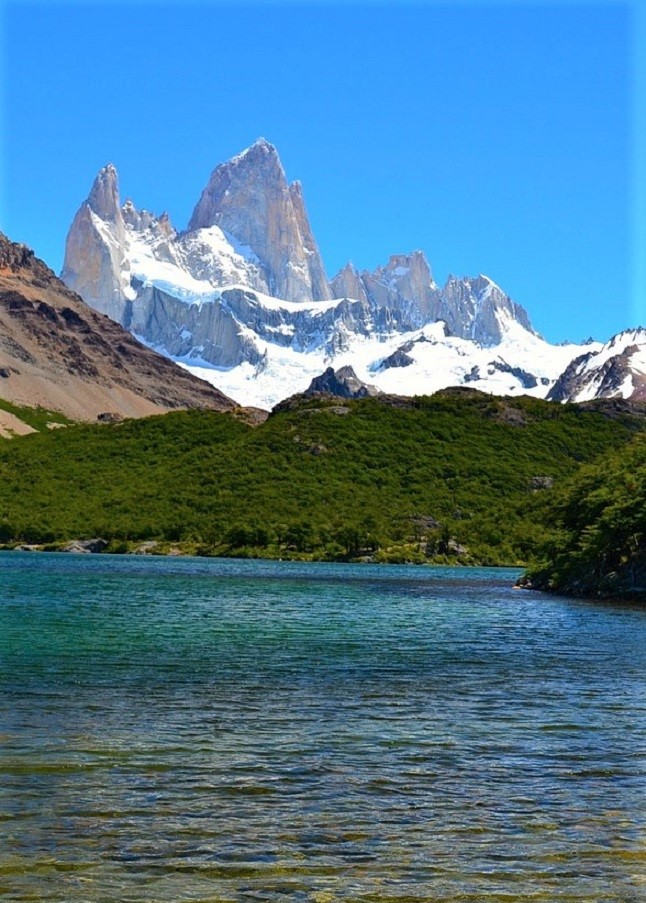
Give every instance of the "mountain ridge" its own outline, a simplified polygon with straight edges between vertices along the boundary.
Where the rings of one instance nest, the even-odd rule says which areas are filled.
[[[242,403],[270,409],[283,398],[305,390],[311,380],[330,368],[353,367],[361,381],[375,384],[381,391],[412,395],[428,393],[452,385],[468,385],[498,394],[527,392],[545,398],[573,360],[602,346],[550,345],[537,334],[526,311],[488,276],[460,277],[452,275],[439,287],[423,251],[394,255],[371,273],[347,264],[329,281],[309,222],[300,183],[288,182],[275,146],[262,139],[213,170],[185,230],[176,231],[167,216],[138,211],[130,200],[120,207],[117,170],[110,164],[102,169],[68,233],[62,278],[90,304],[118,321],[144,343],[167,355]]]
[[[560,401],[585,401],[597,397],[612,397],[627,392],[627,397],[637,400],[646,400],[646,328],[626,329],[614,336],[600,348],[587,351],[572,361],[548,393],[547,400]]]

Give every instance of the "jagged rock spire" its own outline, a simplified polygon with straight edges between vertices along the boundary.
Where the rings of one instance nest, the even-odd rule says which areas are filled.
[[[87,200],[89,207],[102,219],[109,222],[115,222],[120,215],[120,207],[118,177],[117,171],[113,163],[109,163],[98,172]]]
[[[271,294],[292,301],[328,300],[331,296],[320,255],[312,234],[299,185],[289,185],[275,147],[264,139],[259,139],[250,147],[215,169],[195,208],[188,227],[189,231],[216,225],[252,251],[257,257]]]
[[[333,279],[331,283],[333,297],[338,298],[349,298],[362,301],[368,303],[368,297],[360,274],[352,262],[347,262]]]
[[[64,262],[61,277],[64,282],[94,307],[119,322],[123,322],[125,306],[124,289],[127,284],[129,266],[124,256],[125,226],[119,195],[118,174],[113,164],[109,163],[100,170],[94,181],[87,199],[78,210],[67,236]],[[97,221],[105,223],[114,240],[107,244],[102,233],[97,229]]]

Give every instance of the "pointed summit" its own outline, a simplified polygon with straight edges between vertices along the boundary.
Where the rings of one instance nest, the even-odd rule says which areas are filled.
[[[258,260],[271,295],[293,301],[329,300],[330,293],[322,262],[312,234],[299,186],[289,186],[275,146],[261,138],[243,152],[215,168],[195,208],[188,226],[189,232],[215,225],[253,252]]]
[[[188,226],[188,231],[217,225],[235,235],[241,242],[245,240],[235,230],[223,225],[221,221],[231,219],[237,207],[250,201],[256,208],[269,203],[269,196],[288,192],[288,186],[284,170],[275,147],[260,137],[256,142],[226,162],[218,165],[211,174],[209,181],[194,210]],[[237,222],[238,231],[249,231],[249,223]],[[238,220],[243,219],[245,211],[240,210]],[[250,242],[246,242],[256,253],[256,249]]]
[[[415,250],[408,254],[399,254],[391,255],[387,265],[379,268],[376,273],[379,277],[388,281],[398,283],[405,282],[408,291],[420,295],[427,291],[434,284],[430,266],[423,251]]]
[[[258,157],[264,155],[273,157],[280,163],[277,149],[273,144],[263,137],[259,137],[253,144],[232,158],[229,162],[232,163],[238,162],[248,157]]]
[[[378,395],[382,394],[380,389],[373,385],[363,382],[357,375],[352,366],[346,365],[335,371],[333,367],[329,367],[321,374],[313,378],[309,386],[303,394],[307,396],[324,394],[344,398],[360,398]]]
[[[114,223],[120,213],[119,187],[117,170],[112,163],[108,163],[99,172],[92,186],[87,202],[92,211],[105,221]]]
[[[348,262],[344,266],[336,275],[331,282],[333,297],[338,298],[349,298],[368,303],[368,297],[360,274],[352,262]]]
[[[118,174],[113,164],[109,163],[100,170],[93,184],[88,197],[77,212],[67,236],[64,262],[61,277],[65,284],[84,298],[89,304],[118,322],[122,322],[125,306],[124,289],[129,279],[127,264],[123,252],[126,230],[119,198]],[[113,237],[106,243],[104,234],[106,230]]]

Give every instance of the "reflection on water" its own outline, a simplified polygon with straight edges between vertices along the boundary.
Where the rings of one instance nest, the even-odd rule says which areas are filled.
[[[646,614],[639,610],[558,599],[513,590],[511,571],[37,555],[0,555],[0,898],[4,901],[218,901],[223,900],[500,901],[640,901],[645,899]]]

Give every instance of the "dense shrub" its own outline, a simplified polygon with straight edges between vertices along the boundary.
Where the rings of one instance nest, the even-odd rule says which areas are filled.
[[[477,393],[447,393],[395,403],[373,398],[344,402],[351,412],[339,417],[336,403],[316,398],[277,413],[255,429],[230,414],[189,411],[116,424],[76,425],[0,442],[0,542],[46,542],[102,535],[121,549],[146,541],[184,543],[201,554],[232,554],[339,559],[376,557],[380,560],[441,561],[514,565],[531,561],[551,530],[539,514],[548,498],[585,463],[610,450],[621,449],[644,422],[635,415],[588,411],[527,398],[501,400]],[[536,489],[554,481],[554,489]]]
[[[531,583],[537,587],[581,595],[617,595],[646,596],[646,438],[640,434],[627,446],[609,453],[594,465],[585,466],[560,488],[545,509],[543,517],[550,528],[550,534],[536,552],[542,562],[533,568],[529,576]]]

